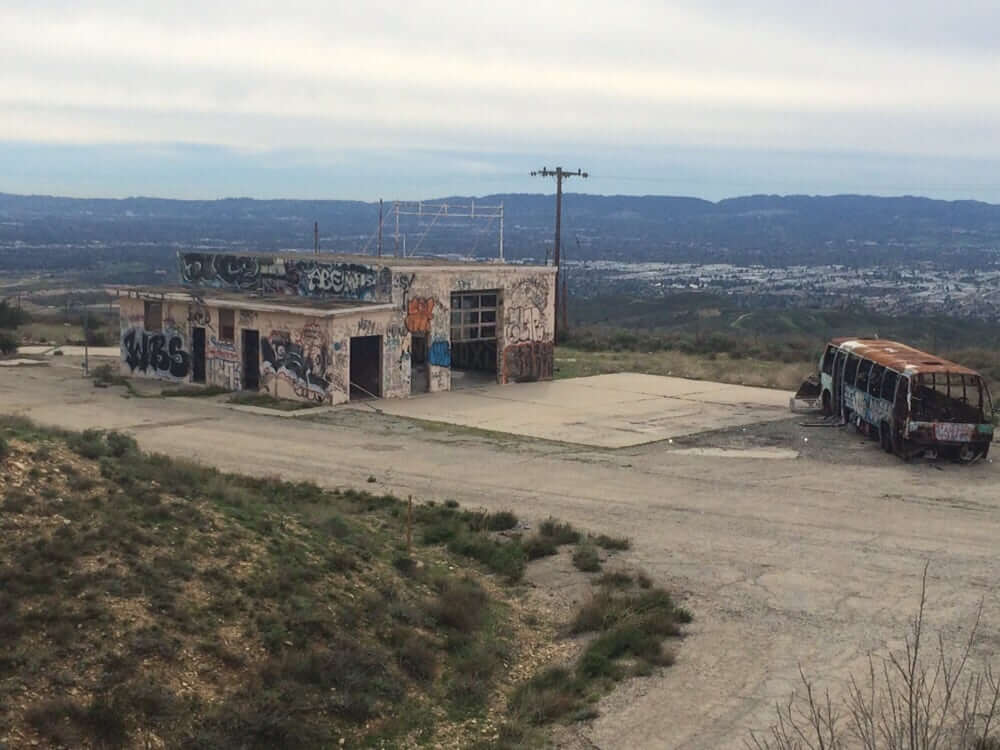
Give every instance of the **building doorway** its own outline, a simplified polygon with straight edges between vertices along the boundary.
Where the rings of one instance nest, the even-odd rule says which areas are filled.
[[[381,384],[382,376],[382,336],[362,336],[350,338],[350,399],[379,398],[382,394]]]
[[[192,330],[192,381],[195,383],[205,383],[206,379],[206,336],[204,327],[194,327]]]
[[[257,330],[243,329],[242,334],[243,366],[243,377],[242,382],[244,390],[258,391],[260,383],[260,347],[259,334]]]
[[[496,382],[498,374],[497,330],[500,308],[500,291],[495,289],[455,292],[451,293],[450,364],[452,371],[452,389],[478,386],[490,382]]]
[[[411,334],[411,395],[429,392],[430,382],[428,363],[428,339],[426,334]]]

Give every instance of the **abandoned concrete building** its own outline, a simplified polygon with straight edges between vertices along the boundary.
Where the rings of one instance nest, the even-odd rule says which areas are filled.
[[[262,254],[224,254],[181,252],[179,258],[181,287],[118,288],[121,329],[121,367],[124,374],[268,393],[276,397],[335,404],[355,398],[394,397],[451,389],[454,371],[479,371],[501,383],[551,379],[553,370],[555,267],[296,253]]]

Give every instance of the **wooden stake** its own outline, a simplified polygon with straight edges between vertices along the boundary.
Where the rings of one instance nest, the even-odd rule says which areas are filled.
[[[406,531],[407,555],[411,554],[412,549],[412,509],[413,511],[412,495],[408,495],[408,500],[407,525]]]

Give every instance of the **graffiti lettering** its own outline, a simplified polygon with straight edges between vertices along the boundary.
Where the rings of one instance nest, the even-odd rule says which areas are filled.
[[[241,256],[222,254],[185,253],[180,256],[181,279],[186,283],[206,286],[229,287],[246,290],[258,288],[260,276],[260,264],[258,259],[252,256]]]
[[[512,288],[512,301],[518,304],[528,303],[538,310],[546,310],[550,286],[554,281],[553,277],[527,276],[516,281]]]
[[[428,298],[422,298],[416,297],[409,300],[407,307],[407,314],[405,320],[406,328],[411,332],[429,332],[431,328],[431,322],[435,300]]]
[[[294,343],[287,332],[272,332],[271,338],[261,338],[262,366],[262,373],[266,376],[285,379],[290,382],[296,395],[318,401],[328,400],[330,383],[327,374],[329,363],[329,354],[325,345],[311,345],[307,347]]]
[[[256,311],[241,309],[239,312],[240,323],[241,327],[253,327],[256,320]]]
[[[178,332],[162,332],[150,333],[140,328],[132,327],[122,335],[121,346],[122,357],[132,372],[139,370],[144,373],[151,373],[161,377],[184,378],[189,374],[191,360],[190,354],[183,349],[183,339]]]
[[[241,375],[239,365],[236,360],[217,359],[209,359],[207,363],[208,381],[211,384],[226,388],[230,390],[237,391],[241,389]]]
[[[528,342],[505,347],[503,354],[503,376],[504,382],[525,382],[552,379],[554,363],[554,356],[553,345],[549,342]]]
[[[406,337],[408,333],[404,325],[392,324],[386,327],[386,336],[387,340],[397,339],[401,339]]]
[[[209,346],[206,355],[207,361],[216,360],[230,362],[238,362],[238,357],[234,342],[229,342],[219,341],[214,336],[209,339]]]
[[[306,296],[331,296],[355,299],[374,300],[379,293],[388,296],[390,281],[387,268],[377,272],[375,267],[357,264],[298,260],[284,260],[280,258],[197,253],[181,253],[180,258],[180,271],[182,282],[188,285]]]
[[[211,319],[210,314],[207,308],[198,305],[189,307],[188,322],[193,325],[204,327],[211,327]]]
[[[428,357],[429,364],[441,367],[451,367],[451,362],[450,346],[448,341],[444,339],[436,339],[431,345]]]
[[[358,326],[357,330],[359,335],[374,335],[376,331],[376,325],[374,321],[362,318],[358,322]]]
[[[544,325],[541,311],[533,307],[513,308],[510,312],[507,324],[505,328],[505,343],[512,343],[541,341],[544,337]]]

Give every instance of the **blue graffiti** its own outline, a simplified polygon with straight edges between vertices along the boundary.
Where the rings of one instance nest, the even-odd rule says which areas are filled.
[[[434,340],[430,348],[429,357],[429,361],[431,365],[443,367],[450,367],[451,363],[450,345],[448,341],[443,339]]]

